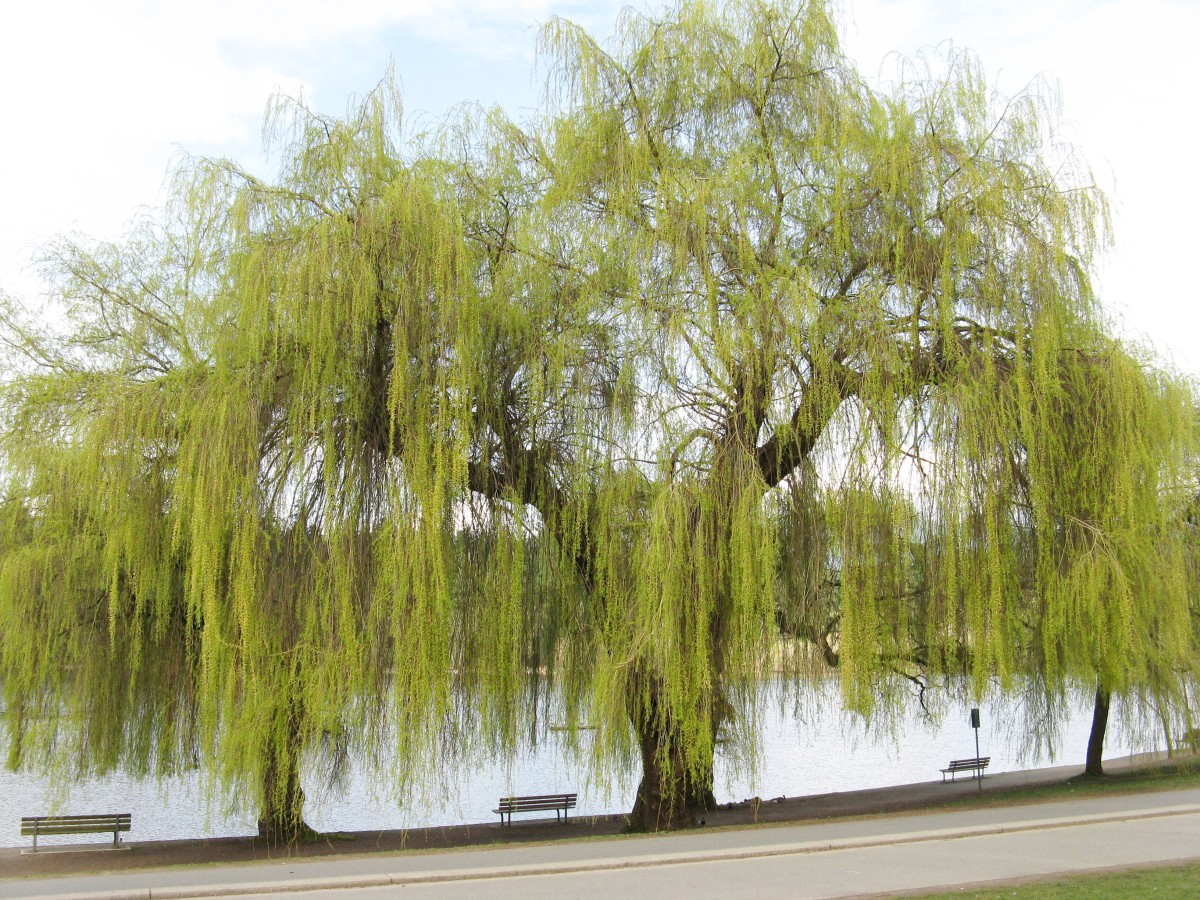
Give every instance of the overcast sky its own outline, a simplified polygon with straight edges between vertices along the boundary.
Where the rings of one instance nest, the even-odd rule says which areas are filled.
[[[583,22],[593,34],[608,35],[621,3],[604,0],[219,0],[185,4],[167,0],[32,0],[5,5],[0,26],[0,289],[35,301],[41,289],[31,262],[38,246],[58,233],[76,231],[99,238],[117,238],[140,209],[161,203],[164,174],[176,152],[228,156],[256,166],[264,105],[273,91],[301,92],[322,113],[341,113],[350,94],[363,94],[378,83],[391,59],[403,88],[407,116],[434,120],[462,100],[502,105],[517,116],[537,103],[540,85],[532,67],[537,26],[553,14]],[[1187,262],[1195,251],[1200,194],[1196,111],[1200,74],[1193,59],[1200,34],[1200,4],[1190,0],[1008,0],[1000,4],[950,0],[842,0],[843,44],[867,77],[878,77],[890,53],[910,55],[945,40],[975,50],[999,89],[1014,94],[1040,73],[1060,85],[1067,128],[1116,203],[1116,246],[1101,265],[1100,286],[1107,305],[1130,335],[1147,337],[1174,365],[1200,376],[1200,289]],[[660,4],[634,0],[638,9],[656,9]]]

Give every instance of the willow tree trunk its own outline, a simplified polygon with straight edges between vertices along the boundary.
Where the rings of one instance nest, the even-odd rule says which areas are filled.
[[[299,767],[302,747],[298,717],[294,713],[289,715],[285,728],[285,745],[277,746],[270,743],[264,748],[265,762],[262,778],[263,798],[258,823],[258,835],[271,846],[297,843],[314,837],[317,833],[303,819],[304,793],[301,784]]]
[[[1093,777],[1103,776],[1102,756],[1109,712],[1111,693],[1098,687],[1095,695],[1093,716],[1086,757],[1086,762],[1084,774]]]
[[[702,824],[704,813],[716,807],[713,789],[713,755],[710,749],[706,759],[696,763],[694,747],[690,763],[685,733],[679,723],[661,701],[658,686],[652,683],[648,689],[631,697],[630,718],[639,743],[642,773],[628,827],[630,831],[658,831],[683,829]],[[710,712],[701,727],[708,730],[710,747],[714,746],[718,724],[716,712]],[[710,704],[710,710],[719,709],[719,704]]]

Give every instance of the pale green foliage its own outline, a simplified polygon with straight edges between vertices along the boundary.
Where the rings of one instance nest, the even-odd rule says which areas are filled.
[[[1083,167],[1052,141],[1053,113],[1039,85],[1010,101],[992,96],[971,56],[951,56],[940,74],[905,69],[888,93],[868,88],[844,60],[825,6],[739,2],[722,9],[685,2],[652,20],[627,11],[607,49],[565,21],[545,27],[553,102],[527,129],[496,114],[466,114],[427,140],[402,143],[396,92],[386,83],[337,120],[281,100],[267,119],[281,167],[268,184],[223,161],[182,166],[164,219],[118,247],[59,246],[47,267],[72,320],[59,340],[8,317],[8,339],[31,363],[6,383],[0,653],[13,765],[69,760],[80,770],[121,765],[164,772],[193,762],[264,807],[287,802],[277,774],[324,740],[387,761],[402,789],[456,753],[511,753],[524,738],[544,683],[569,725],[595,722],[594,761],[601,770],[636,753],[664,793],[704,793],[719,730],[748,715],[784,624],[839,663],[846,702],[869,712],[891,671],[969,672],[977,685],[1034,671],[1052,683],[1095,673],[1113,689],[1139,684],[1191,647],[1190,586],[1171,511],[1194,431],[1187,387],[1154,373],[1106,338],[1087,276],[1108,212]]]

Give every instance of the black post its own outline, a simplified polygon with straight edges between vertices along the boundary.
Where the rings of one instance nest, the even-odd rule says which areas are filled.
[[[980,760],[979,745],[980,712],[979,708],[971,708],[970,717],[971,724],[975,732],[976,754],[976,760]],[[982,769],[977,767],[976,774],[979,792],[982,792]]]

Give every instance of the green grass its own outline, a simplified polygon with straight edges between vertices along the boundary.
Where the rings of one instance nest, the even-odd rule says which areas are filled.
[[[939,900],[943,898],[1015,898],[1019,900],[1091,900],[1096,897],[1105,900],[1140,900],[1147,897],[1184,898],[1200,896],[1200,863],[1131,870],[1114,873],[1081,875],[1044,882],[1020,884],[982,890],[965,890],[919,895],[924,900]]]
[[[1124,793],[1160,790],[1181,790],[1200,786],[1200,758],[1189,757],[1182,760],[1152,767],[1108,774],[1101,778],[1077,777],[1063,782],[963,795],[937,805],[938,809],[974,808],[985,806],[1000,806]]]

